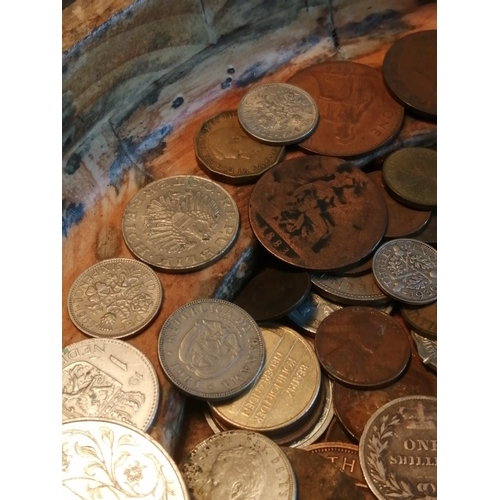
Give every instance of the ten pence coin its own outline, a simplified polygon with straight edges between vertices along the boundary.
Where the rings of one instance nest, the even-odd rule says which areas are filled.
[[[223,256],[235,241],[239,226],[239,213],[236,203],[227,191],[214,181],[195,176],[182,175],[169,177],[152,182],[142,189],[131,199],[126,207],[122,220],[122,229],[125,242],[132,253],[141,260],[157,268],[173,272],[188,272],[208,266]]]
[[[386,90],[381,73],[375,69],[361,64],[343,61],[337,61],[310,66],[292,76],[288,81],[307,91],[317,102],[320,118],[317,128],[311,136],[299,145],[305,149],[316,154],[340,157],[358,156],[378,148],[393,138],[401,127],[404,115],[404,108],[394,100]]]
[[[154,367],[145,355],[127,342],[111,339],[89,339],[63,347],[62,362],[62,420],[100,417],[129,424],[145,431],[149,428],[157,411],[159,400],[159,383]]]
[[[188,455],[181,466],[181,471],[193,500],[226,500],[232,498],[245,498],[258,500],[273,499],[295,500],[297,496],[297,489],[295,475],[288,459],[279,446],[268,438],[260,434],[241,430],[234,430],[219,433],[206,439],[196,446]]]
[[[248,313],[232,303],[217,299],[204,299],[187,303],[176,310],[166,321],[161,330],[158,343],[158,352],[161,365],[170,381],[180,390],[190,396],[206,400],[222,400],[238,395],[251,385],[262,370],[265,357],[265,347],[260,329]]]
[[[240,125],[236,110],[221,112],[203,123],[195,138],[195,152],[202,168],[210,177],[218,181],[233,184],[241,184],[255,182],[262,173],[280,161],[286,149],[282,146],[272,146],[261,143],[248,136]]]
[[[350,163],[339,159],[322,156],[303,156],[281,162],[265,173],[255,185],[250,197],[249,216],[252,230],[262,245],[277,258],[294,266],[314,271],[336,271],[353,265],[372,253],[385,233],[387,225],[387,209],[380,192],[366,174]]]
[[[87,269],[75,280],[68,294],[68,310],[71,320],[82,332],[93,337],[106,338],[122,338],[137,333],[146,327],[155,317],[160,307],[162,299],[162,289],[161,284],[155,272],[145,264],[132,259],[117,258],[102,261]]]

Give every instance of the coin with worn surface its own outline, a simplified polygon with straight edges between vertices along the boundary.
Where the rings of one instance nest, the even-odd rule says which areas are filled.
[[[335,415],[327,429],[323,437],[322,442],[340,442],[344,443],[353,444],[359,442],[359,440],[355,439],[345,430],[337,416]],[[338,386],[335,382],[334,384]]]
[[[373,259],[373,272],[375,279],[382,291],[394,299],[405,304],[414,305],[425,305],[437,300],[437,251],[425,243],[411,239],[396,239],[383,244],[376,252]]]
[[[122,230],[125,242],[132,253],[141,260],[157,268],[172,272],[188,272],[208,266],[223,256],[235,241],[239,226],[239,213],[236,203],[227,191],[214,181],[195,176],[180,175],[165,178],[152,182],[135,194],[126,207],[122,220]]]
[[[295,500],[297,496],[297,488],[295,476],[289,461],[279,446],[262,434],[240,430],[221,432],[206,439],[199,444],[188,454],[180,468],[190,493],[192,500],[224,500],[235,498],[261,500],[273,498],[282,498],[286,500]]]
[[[197,158],[203,170],[212,178],[218,181],[236,184],[255,182],[262,173],[280,161],[286,149],[282,146],[273,146],[264,144],[249,137],[241,127],[236,110],[222,111],[203,123],[195,138],[195,150]]]
[[[348,267],[360,261],[374,251],[384,234],[387,226],[387,210],[380,192],[367,175],[349,162],[324,156],[302,156],[281,162],[265,173],[254,186],[249,203],[249,216],[252,230],[262,245],[277,258],[294,266],[314,271],[333,271]]]
[[[418,232],[426,225],[429,220],[431,215],[430,211],[415,210],[400,203],[391,196],[387,191],[383,182],[382,173],[380,170],[366,174],[379,188],[387,205],[388,213],[388,226],[384,237],[392,239],[410,236]]]
[[[233,302],[250,314],[256,322],[272,321],[284,317],[307,297],[311,288],[311,281],[308,271],[284,270],[272,267],[267,267],[260,272],[247,283]]]
[[[381,73],[375,69],[361,64],[344,61],[335,61],[307,67],[290,78],[288,82],[304,89],[317,101],[320,119],[317,128],[311,136],[299,145],[305,149],[318,154],[340,157],[348,157],[360,155],[376,149],[392,139],[398,132],[403,122],[404,108],[396,102],[386,90]]]
[[[319,116],[316,103],[312,97],[301,88],[285,83],[270,83],[255,86],[244,95],[238,106],[238,118],[243,129],[254,138],[269,144],[282,145],[293,144],[301,141],[308,137],[317,125]]]
[[[390,91],[405,107],[425,117],[433,118],[437,117],[437,30],[428,30],[409,34],[394,42],[385,55],[383,63],[383,71],[384,79]]]
[[[400,311],[402,316],[406,323],[410,325],[419,334],[432,340],[437,340],[437,301],[436,301],[428,305],[422,306],[414,306],[400,305]]]
[[[417,147],[398,149],[385,159],[382,170],[384,184],[390,194],[400,202],[416,209],[429,210],[437,207],[437,152],[431,149]]]
[[[192,397],[209,400],[220,400],[229,398],[241,393],[254,382],[262,369],[265,357],[265,349],[263,339],[259,328],[255,322],[244,310],[229,302],[217,299],[203,299],[190,302],[179,308],[165,321],[160,333],[158,347],[160,363],[168,378],[178,389]]]
[[[359,448],[361,467],[368,485],[378,499],[399,498],[414,500],[425,498],[437,498],[437,398],[422,396],[411,396],[397,399],[386,404],[375,413],[368,422],[361,437]]]
[[[146,327],[155,317],[160,307],[162,299],[162,289],[160,281],[154,271],[146,265],[133,259],[118,258],[104,260],[88,268],[76,279],[71,288],[68,297],[68,310],[71,320],[82,332],[93,337],[106,338],[122,338],[137,333]]]
[[[313,349],[303,337],[288,327],[273,325],[261,325],[262,333],[265,342],[266,360],[262,373],[255,384],[244,394],[227,402],[217,403],[210,403],[211,412],[227,426],[266,433],[278,431],[283,432],[304,420],[312,409],[320,390],[321,372],[319,364]]]
[[[120,424],[102,419],[65,421],[62,426],[62,478],[63,494],[65,499],[113,499],[124,500],[136,498],[151,500],[173,498],[183,500],[189,500],[189,494],[182,476],[174,461],[158,443],[145,433],[125,424]]]
[[[407,365],[410,357],[410,346],[404,330],[392,317],[371,307],[355,306],[350,306],[334,312],[325,319],[318,328],[315,339],[316,353],[322,366],[330,376],[339,381],[352,386],[365,388],[380,386],[388,383],[397,378],[403,371]]]
[[[419,354],[421,358],[423,363],[428,366],[437,371],[437,341],[434,341],[419,335],[416,332],[412,331],[411,334],[414,340]]]
[[[422,241],[429,244],[437,249],[437,209],[431,210],[431,216],[429,221],[424,228],[411,238]]]
[[[159,383],[154,367],[143,353],[128,343],[112,339],[89,339],[63,347],[62,358],[62,420],[99,417],[129,424],[145,431],[151,424],[157,411],[159,400]]]

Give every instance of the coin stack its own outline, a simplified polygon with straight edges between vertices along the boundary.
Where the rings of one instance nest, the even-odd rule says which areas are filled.
[[[69,291],[68,308],[72,322],[90,338],[63,348],[63,487],[68,498],[98,498],[103,491],[119,498],[157,498],[158,492],[183,498],[299,498],[308,498],[303,454],[279,447],[299,447],[330,459],[338,481],[337,498],[436,498],[437,246],[436,151],[415,146],[393,151],[380,165],[356,166],[356,162],[393,141],[402,126],[405,110],[430,120],[436,119],[436,31],[411,34],[397,41],[386,54],[382,71],[349,61],[319,63],[296,73],[288,82],[253,86],[241,99],[238,109],[223,111],[202,124],[195,138],[195,152],[201,168],[209,177],[181,175],[156,180],[139,191],[126,206],[122,221],[123,238],[136,259],[107,259],[82,272]],[[157,411],[160,388],[152,363],[139,351],[122,339],[145,330],[161,308],[162,290],[156,271],[183,273],[205,268],[224,256],[237,239],[240,221],[237,204],[220,183],[242,184],[256,182],[249,200],[249,224],[264,253],[256,273],[232,302],[210,298],[185,303],[168,317],[158,335],[158,355],[161,367],[172,384],[185,395],[204,402],[206,421],[215,434],[197,445],[178,467],[161,446],[146,434]],[[308,154],[282,160],[291,144]]]

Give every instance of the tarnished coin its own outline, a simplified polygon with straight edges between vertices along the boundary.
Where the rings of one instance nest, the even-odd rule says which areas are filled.
[[[343,276],[350,277],[359,276],[366,273],[371,272],[372,266],[372,258],[370,257],[364,259],[358,263],[354,265],[335,273],[338,276]]]
[[[146,265],[133,259],[117,258],[102,261],[85,270],[73,283],[68,296],[68,310],[70,318],[77,328],[89,336],[103,338],[122,338],[137,333],[146,327],[155,317],[160,307],[162,299],[162,289],[160,281],[154,271]]]
[[[298,497],[295,475],[288,459],[279,446],[268,438],[260,434],[241,430],[235,430],[220,433],[206,439],[196,446],[187,456],[180,468],[193,500],[224,500],[235,498],[261,500],[273,498],[282,498],[286,500],[294,500]]]
[[[293,144],[301,141],[308,137],[317,125],[319,117],[318,109],[315,101],[308,93],[296,86],[284,83],[270,83],[255,86],[244,95],[238,106],[238,116],[240,124],[247,133],[253,137],[268,144],[281,145]]]
[[[370,307],[350,306],[334,312],[325,319],[318,328],[315,339],[316,353],[322,366],[329,375],[339,381],[349,385],[364,388],[380,386],[388,383],[395,379],[403,372],[409,361],[411,349],[405,332],[399,324],[389,315]]]
[[[437,207],[437,152],[431,149],[415,147],[400,149],[388,156],[384,162],[382,169],[384,184],[392,196],[402,203],[416,209],[429,210]]]
[[[337,416],[335,415],[327,429],[323,437],[322,442],[340,442],[350,444],[358,443],[360,439],[355,439],[345,430]],[[334,383],[337,387],[340,384]]]
[[[389,239],[411,236],[419,231],[426,225],[429,220],[431,215],[430,211],[415,210],[404,205],[395,200],[387,191],[383,182],[382,172],[379,170],[367,174],[370,179],[379,187],[387,206],[388,212],[388,226],[384,237]]]
[[[244,394],[227,402],[217,403],[210,403],[211,412],[228,427],[245,429],[263,433],[284,432],[304,420],[312,409],[320,390],[321,372],[319,364],[313,349],[303,337],[288,327],[273,325],[261,325],[266,351],[266,362],[262,373],[254,386]]]
[[[425,498],[437,498],[437,398],[422,396],[411,396],[394,400],[380,408],[369,420],[361,437],[359,448],[361,466],[367,483],[377,498],[383,500],[390,498],[420,499]]]
[[[414,340],[419,354],[421,358],[423,363],[428,366],[437,371],[437,341],[430,340],[417,334],[416,332],[412,331],[411,334]]]
[[[429,221],[425,227],[415,235],[412,238],[429,244],[437,249],[437,209],[431,210],[431,216]]]
[[[112,339],[89,339],[63,347],[62,358],[62,419],[91,418],[99,417],[132,425],[144,431],[148,429],[153,420],[157,410],[159,401],[159,383],[154,367],[144,354],[128,343]]]
[[[340,157],[350,157],[360,155],[376,149],[392,139],[398,132],[402,124],[404,113],[404,108],[393,99],[384,86],[382,74],[375,69],[361,64],[344,61],[335,61],[307,67],[290,78],[288,82],[306,90],[317,102],[320,118],[317,128],[311,136],[299,145],[305,149],[318,154]]]
[[[437,252],[430,246],[422,242],[411,239],[396,239],[383,244],[376,252],[373,259],[373,274],[382,291],[396,300],[408,305],[425,305],[437,300]]]
[[[206,267],[223,256],[235,241],[239,226],[239,213],[236,203],[227,191],[214,181],[195,176],[182,175],[169,177],[152,182],[142,189],[131,199],[126,207],[122,221],[122,229],[125,242],[133,254],[143,261],[155,267],[172,272],[186,272]]]
[[[62,426],[62,482],[64,499],[115,499],[119,500],[138,499],[151,500],[173,498],[181,500],[189,500],[190,497],[183,478],[174,461],[160,445],[148,435],[130,426],[101,419],[84,419],[65,422]]]
[[[237,110],[230,111],[223,111],[203,123],[195,138],[195,150],[198,161],[205,172],[215,180],[232,184],[241,184],[255,182],[262,173],[280,161],[286,149],[282,146],[270,146],[257,141],[248,136],[242,128],[238,120]]]
[[[393,43],[385,55],[383,63],[383,73],[386,84],[395,97],[407,108],[425,117],[433,118],[437,117],[437,30],[428,30],[409,34]]]
[[[319,156],[302,156],[281,162],[265,173],[254,186],[249,203],[249,216],[252,229],[260,243],[277,258],[292,265],[313,271],[335,271],[351,266],[369,255],[376,247],[385,233],[387,225],[387,210],[380,192],[366,174],[350,163],[334,158]]]
[[[432,340],[437,340],[437,301],[436,301],[428,305],[422,306],[414,306],[400,305],[400,311],[402,316],[406,323],[410,325],[419,334]]]
[[[208,400],[223,400],[241,393],[254,382],[262,369],[265,357],[265,349],[263,339],[259,328],[253,319],[243,310],[232,303],[217,299],[203,299],[190,302],[179,308],[166,320],[160,332],[158,348],[160,363],[167,376],[174,385],[183,392],[193,397]]]

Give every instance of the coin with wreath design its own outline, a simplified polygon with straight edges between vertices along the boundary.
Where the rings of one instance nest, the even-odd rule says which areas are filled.
[[[422,305],[431,303],[437,299],[437,251],[429,245],[414,239],[396,239],[383,244],[376,252],[373,258],[373,273],[378,284],[382,291],[394,299],[405,304],[414,305]]]

